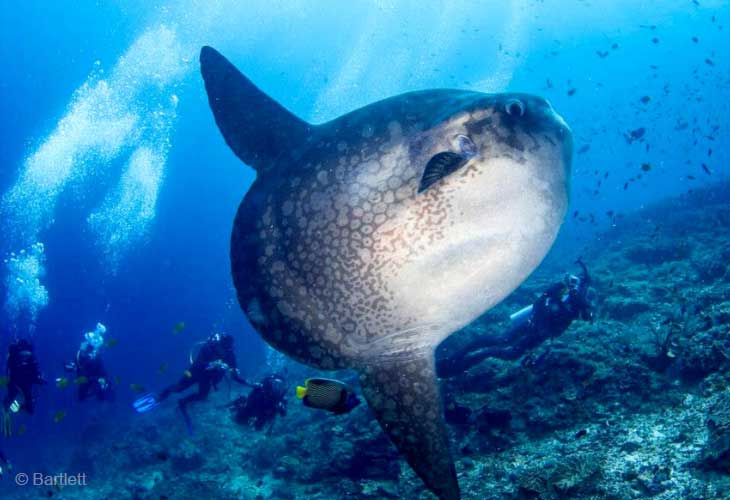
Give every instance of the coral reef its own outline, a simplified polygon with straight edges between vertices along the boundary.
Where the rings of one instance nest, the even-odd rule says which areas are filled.
[[[455,378],[443,382],[456,465],[464,500],[505,499],[730,499],[730,207],[730,188],[722,186],[666,202],[620,219],[583,254],[593,276],[597,314],[593,322],[575,322],[568,331],[514,362],[489,359]],[[208,403],[192,407],[195,435],[181,438],[185,429],[171,404],[152,414],[119,422],[92,440],[79,442],[66,469],[87,471],[92,478],[85,490],[68,488],[54,494],[54,499],[109,498],[122,499],[205,498],[249,500],[433,498],[388,442],[365,404],[342,417],[307,409],[291,395],[288,417],[278,420],[269,434],[236,425],[223,406],[230,398],[224,391],[214,394]],[[504,303],[443,344],[439,350],[449,352],[478,335],[490,335],[505,327],[509,313],[526,305],[571,267],[576,255],[553,253],[539,271]],[[314,372],[291,362],[287,368],[292,385]],[[26,490],[6,498],[29,498]]]

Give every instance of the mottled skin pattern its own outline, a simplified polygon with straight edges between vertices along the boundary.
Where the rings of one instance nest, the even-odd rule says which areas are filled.
[[[255,327],[272,346],[300,361],[322,369],[354,368],[359,371],[363,392],[385,431],[428,487],[442,500],[461,498],[442,420],[432,352],[440,341],[502,300],[538,265],[553,242],[566,209],[572,143],[569,130],[543,99],[526,95],[492,95],[456,90],[433,90],[405,94],[369,105],[318,127],[303,123],[284,111],[272,111],[272,101],[259,106],[274,117],[257,124],[283,130],[291,119],[293,144],[276,137],[257,142],[249,136],[231,137],[237,129],[250,131],[257,104],[247,97],[245,118],[229,109],[243,102],[224,96],[237,86],[252,86],[224,58],[206,47],[200,57],[213,113],[229,144],[243,160],[253,163],[259,175],[238,209],[231,241],[232,272],[240,304]],[[419,181],[431,156],[444,151],[459,153],[460,136],[469,137],[478,153],[459,169],[418,194]],[[246,97],[256,93],[245,87]]]

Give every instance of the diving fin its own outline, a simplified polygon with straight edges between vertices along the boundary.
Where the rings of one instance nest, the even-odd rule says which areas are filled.
[[[132,406],[137,413],[146,413],[153,410],[160,404],[155,394],[151,393],[147,393],[139,398],[133,402]]]
[[[451,457],[436,378],[434,356],[430,351],[416,354],[411,353],[400,358],[369,359],[360,375],[360,382],[364,395],[383,429],[413,469],[431,491],[441,500],[460,500],[460,492],[454,465]]]
[[[217,124],[227,144],[242,161],[256,169],[260,173],[266,170],[283,151],[290,150],[304,143],[314,126],[297,117],[259,89],[228,60],[213,48],[204,45],[200,53],[200,66],[211,109]]]

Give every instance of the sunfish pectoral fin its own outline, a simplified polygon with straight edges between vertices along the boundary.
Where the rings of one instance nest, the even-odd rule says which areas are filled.
[[[460,500],[460,492],[449,448],[446,428],[444,423],[435,372],[435,362],[432,352],[419,355],[409,355],[399,359],[368,360],[366,367],[360,374],[360,382],[364,394],[384,430],[410,465],[430,490],[436,494],[440,500]]]
[[[420,193],[426,190],[432,185],[462,167],[469,159],[464,155],[446,151],[434,155],[429,161],[424,169],[418,191]]]
[[[227,144],[240,159],[260,172],[267,170],[275,158],[285,151],[294,149],[305,141],[313,126],[300,119],[286,109],[259,89],[230,62],[213,48],[206,46],[201,49],[200,56],[201,71],[212,110],[217,124]]]

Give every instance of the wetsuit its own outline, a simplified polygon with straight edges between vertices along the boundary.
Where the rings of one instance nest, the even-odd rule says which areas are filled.
[[[559,282],[552,285],[544,292],[534,304],[528,320],[517,324],[499,336],[483,336],[476,339],[450,357],[437,360],[437,372],[440,378],[452,377],[472,367],[489,357],[507,360],[516,360],[548,339],[553,338],[563,333],[575,319],[592,319],[591,306],[587,298],[587,294],[590,283],[590,278],[584,265],[579,262],[584,270],[579,285],[574,287],[564,282]]]
[[[37,360],[33,351],[33,347],[29,342],[22,340],[12,344],[9,348],[7,363],[7,374],[9,378],[7,392],[3,402],[5,411],[9,411],[13,402],[17,400],[18,396],[22,395],[23,399],[21,408],[31,415],[34,411],[33,385],[42,384],[47,383],[41,374]]]
[[[203,345],[195,359],[186,373],[179,381],[163,390],[157,398],[160,402],[165,400],[173,393],[182,392],[198,383],[198,391],[179,400],[180,408],[185,412],[185,408],[188,403],[207,399],[210,392],[224,377],[226,372],[230,372],[233,380],[243,385],[251,385],[245,379],[241,378],[236,368],[237,364],[232,343],[227,345],[224,341],[209,339]]]
[[[269,375],[260,382],[255,384],[247,397],[243,396],[234,402],[232,406],[236,409],[236,421],[241,424],[252,424],[256,430],[261,430],[266,424],[273,425],[274,420],[277,415],[286,416],[287,412],[286,396],[286,387],[282,378],[276,375]]]
[[[4,453],[0,449],[0,479],[4,474],[10,467],[10,463]]]
[[[113,398],[113,394],[106,369],[100,354],[93,355],[93,349],[81,349],[77,354],[76,369],[77,376],[87,378],[86,383],[79,384],[78,391],[78,397],[79,401],[83,401],[93,394],[99,400],[107,400]]]

